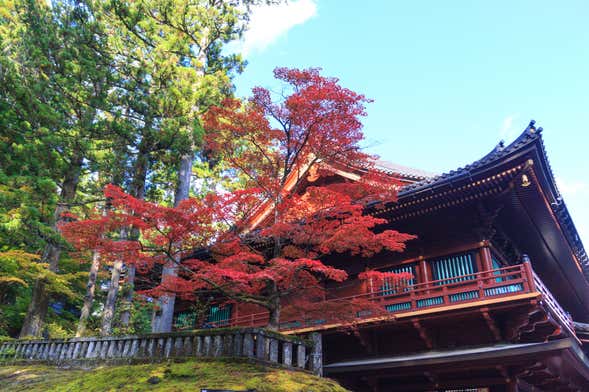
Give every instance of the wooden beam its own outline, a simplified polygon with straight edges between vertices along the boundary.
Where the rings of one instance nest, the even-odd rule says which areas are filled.
[[[426,328],[422,325],[418,319],[413,319],[412,322],[413,326],[417,329],[418,332],[420,337],[425,344],[428,349],[432,349],[433,347],[432,341],[427,332]]]
[[[534,332],[537,326],[541,324],[545,324],[548,323],[548,315],[545,313],[536,313],[530,317],[530,321],[527,326],[523,327],[520,332],[526,333],[530,333]]]
[[[521,335],[522,331],[530,322],[531,317],[532,317],[541,310],[536,307],[526,312],[521,313],[514,317],[509,319],[506,323],[506,331],[505,336],[507,340],[513,342],[518,341]]]
[[[537,292],[517,295],[467,303],[440,307],[435,307],[418,311],[391,314],[390,316],[384,316],[364,319],[356,321],[356,325],[359,325],[382,322],[391,322],[397,320],[404,320],[413,318],[417,316],[436,315],[440,315],[445,312],[470,309],[482,306],[496,305],[504,307],[510,307],[512,302],[524,300],[529,300],[533,301],[542,295]],[[290,330],[281,332],[285,334],[299,334],[313,331],[335,329],[346,325],[341,323],[326,324],[303,328]]]
[[[426,314],[444,312],[453,310],[477,307],[520,300],[527,299],[537,298],[542,295],[536,292],[534,293],[530,293],[498,298],[467,303],[426,309],[417,311],[395,314],[396,319],[408,318]]]
[[[480,309],[481,314],[482,314],[489,329],[493,335],[495,341],[501,341],[501,332],[492,316],[491,315],[489,311],[489,308],[485,307]]]

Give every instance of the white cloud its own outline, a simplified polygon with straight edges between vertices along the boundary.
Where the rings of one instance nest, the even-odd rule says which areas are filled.
[[[511,114],[504,118],[499,132],[499,137],[507,143],[509,143],[518,135],[521,130],[516,125],[514,128],[514,124],[520,115],[516,114]]]
[[[294,27],[304,23],[313,17],[317,14],[317,6],[315,0],[293,0],[285,3],[281,3],[277,5],[263,5],[255,7],[252,12],[249,29],[245,33],[237,51],[241,52],[246,58],[249,53],[256,51],[260,52],[264,50]]]

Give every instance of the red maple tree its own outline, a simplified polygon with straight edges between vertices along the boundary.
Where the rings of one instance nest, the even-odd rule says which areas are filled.
[[[192,299],[204,293],[217,293],[221,300],[252,304],[267,311],[267,328],[279,329],[281,320],[307,316],[316,312],[336,318],[355,319],[359,310],[374,314],[384,310],[369,301],[323,301],[328,295],[324,286],[327,281],[341,282],[348,278],[348,273],[325,262],[326,257],[341,254],[369,257],[384,250],[401,252],[414,236],[383,228],[387,221],[370,214],[386,203],[394,202],[400,182],[371,168],[373,158],[361,151],[359,143],[363,140],[361,117],[365,115],[365,97],[339,85],[338,79],[322,77],[317,69],[302,70],[277,68],[274,75],[288,87],[277,98],[267,89],[255,88],[251,99],[247,103],[228,98],[221,107],[212,107],[204,117],[210,156],[219,155],[246,178],[246,190],[186,200],[175,208],[167,208],[136,199],[109,185],[104,192],[114,207],[104,216],[96,219],[69,223],[62,227],[65,237],[80,248],[91,248],[137,265],[140,270],[150,269],[155,263],[177,262],[179,270],[178,277],[170,277],[147,293],[155,296],[172,291],[183,298]],[[408,279],[406,275],[365,270],[358,278],[379,281]],[[137,242],[121,241],[109,234],[130,225],[142,232]],[[207,250],[195,254],[195,249]]]

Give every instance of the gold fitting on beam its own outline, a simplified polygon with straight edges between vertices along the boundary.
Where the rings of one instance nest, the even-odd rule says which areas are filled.
[[[525,174],[523,174],[522,177],[522,184],[521,182],[522,187],[526,187],[530,186],[531,183],[527,175]]]

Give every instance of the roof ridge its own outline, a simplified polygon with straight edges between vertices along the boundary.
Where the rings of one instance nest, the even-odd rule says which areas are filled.
[[[479,168],[507,155],[527,144],[539,138],[543,129],[535,127],[535,121],[531,120],[527,127],[524,130],[513,142],[506,146],[504,141],[502,140],[488,153],[481,158],[473,162],[463,166],[424,180],[403,187],[399,193],[401,195],[413,192],[422,188],[426,188],[451,177],[459,177],[469,173],[473,169]]]

